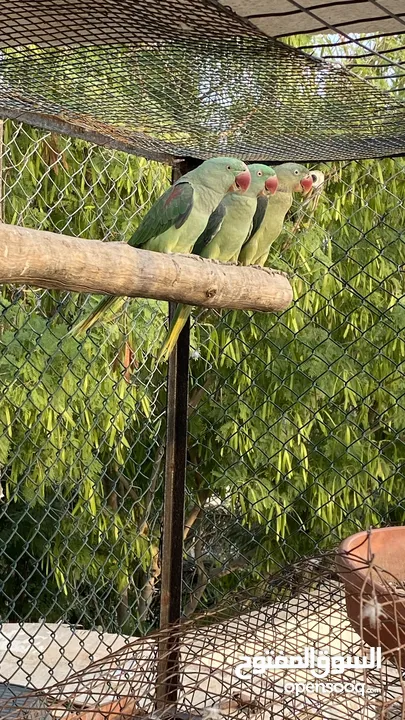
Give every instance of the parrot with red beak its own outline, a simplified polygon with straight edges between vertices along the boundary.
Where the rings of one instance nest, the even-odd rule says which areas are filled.
[[[250,235],[254,216],[256,220],[256,231],[264,217],[268,198],[277,191],[278,181],[275,171],[271,167],[261,164],[253,164],[248,167],[251,175],[251,184],[247,191],[242,195],[234,193],[227,194],[211,216],[205,229],[197,241],[193,249],[193,253],[208,259],[224,262],[236,262],[244,240]],[[186,322],[192,310],[192,306],[180,304],[177,308],[169,331],[159,353],[158,361],[167,360],[175,347],[180,333]],[[258,205],[264,206],[264,211],[257,213]]]
[[[199,166],[181,177],[159,198],[146,215],[128,242],[130,246],[163,253],[190,253],[196,241],[205,228],[210,217],[227,193],[244,193],[249,187],[251,178],[249,170],[243,161],[230,157],[217,157],[206,160]],[[86,318],[72,328],[69,334],[80,335],[93,326],[108,308],[123,302],[122,298],[114,296],[106,296]]]
[[[310,192],[313,184],[313,179],[310,171],[302,165],[294,163],[286,163],[274,167],[278,181],[278,185],[276,193],[268,199],[265,209],[258,204],[256,214],[264,214],[259,226],[254,217],[252,231],[246,240],[241,250],[238,260],[241,265],[253,265],[264,266],[267,260],[271,245],[277,238],[282,230],[285,217],[293,202],[293,193],[300,193],[304,195]]]

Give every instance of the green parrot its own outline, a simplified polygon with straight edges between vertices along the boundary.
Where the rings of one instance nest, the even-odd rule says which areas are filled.
[[[257,213],[259,205],[265,208],[270,194],[275,194],[278,183],[276,173],[272,168],[262,164],[251,164],[249,168],[251,175],[251,183],[249,188],[243,195],[232,193],[226,195],[220,204],[212,214],[203,233],[199,237],[193,249],[193,254],[216,261],[227,262],[236,262],[243,243],[251,231],[253,219],[256,218],[255,232],[259,227],[261,221],[264,217],[264,211]],[[158,362],[168,359],[192,310],[192,306],[180,304],[177,308],[169,331],[159,353]]]
[[[313,182],[311,174],[304,166],[294,163],[285,163],[274,168],[278,179],[278,186],[277,191],[273,197],[269,198],[264,211],[264,217],[257,228],[254,218],[252,231],[242,248],[238,260],[241,265],[255,265],[264,266],[267,260],[271,245],[281,233],[285,217],[292,204],[294,192],[299,192],[305,195],[311,190]],[[257,213],[263,212],[263,208],[260,208],[258,203]]]
[[[155,203],[146,215],[128,242],[129,246],[165,253],[190,253],[197,239],[204,229],[211,214],[228,192],[246,192],[250,183],[250,173],[245,163],[241,160],[229,157],[217,157],[206,160],[198,167],[179,178]],[[123,298],[109,295],[102,299],[95,309],[82,321],[72,328],[69,334],[80,335],[93,326],[105,311],[115,305],[123,302]]]

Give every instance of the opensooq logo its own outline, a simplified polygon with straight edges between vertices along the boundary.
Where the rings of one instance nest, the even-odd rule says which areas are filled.
[[[305,647],[304,656],[294,656],[267,654],[260,656],[242,656],[241,661],[235,668],[235,674],[240,679],[246,679],[250,674],[259,675],[273,669],[308,669],[314,678],[324,678],[330,675],[342,675],[347,670],[381,669],[381,647],[370,649],[369,657],[361,656],[328,655],[322,652],[318,654],[314,648]]]

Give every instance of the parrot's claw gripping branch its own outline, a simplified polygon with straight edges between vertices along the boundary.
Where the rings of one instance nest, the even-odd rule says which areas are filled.
[[[150,298],[206,307],[254,310],[265,312],[284,310],[289,306],[293,298],[291,285],[285,275],[276,271],[259,272],[255,268],[198,260],[193,255],[166,254],[133,248],[126,244],[82,239],[23,227],[0,224],[0,283],[30,284],[38,287],[82,292],[101,293],[108,295]]]

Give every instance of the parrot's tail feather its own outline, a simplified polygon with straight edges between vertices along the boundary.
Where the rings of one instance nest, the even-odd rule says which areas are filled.
[[[100,302],[92,312],[81,321],[75,325],[68,333],[68,335],[81,336],[89,329],[95,325],[99,319],[104,313],[107,310],[112,308],[118,301],[122,302],[122,298],[114,296],[107,296],[100,301]]]
[[[182,329],[191,313],[193,307],[186,305],[179,305],[175,313],[172,324],[161,348],[156,362],[167,361],[171,354],[176,344]]]

